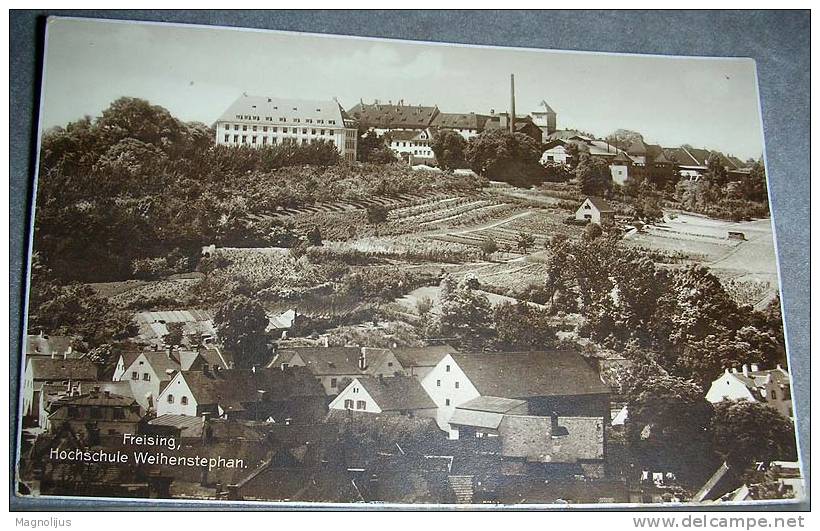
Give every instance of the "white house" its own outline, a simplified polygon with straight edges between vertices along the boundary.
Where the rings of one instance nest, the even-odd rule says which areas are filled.
[[[346,161],[355,161],[356,156],[358,133],[355,123],[347,114],[338,102],[330,100],[308,100],[261,96],[249,96],[244,94],[233,102],[214,124],[216,135],[216,143],[222,145],[260,147],[290,144],[295,145],[304,145],[319,142],[331,143],[335,147]]]
[[[761,370],[757,364],[743,365],[742,370],[734,369],[727,369],[720,377],[713,381],[706,395],[706,399],[711,403],[717,403],[723,400],[743,400],[763,402],[777,410],[784,416],[790,418],[794,417],[791,393],[791,385],[788,372],[779,365],[775,369]]]
[[[546,148],[542,154],[540,161],[542,165],[552,162],[564,164],[568,164],[571,157],[564,142],[559,140],[555,140],[545,145]]]
[[[585,220],[594,223],[602,225],[610,224],[614,222],[615,210],[602,198],[590,196],[586,198],[576,211],[575,215],[575,219],[581,221]]]
[[[408,376],[387,377],[356,377],[328,406],[330,410],[351,410],[370,413],[398,414],[436,418],[436,405],[416,378]]]
[[[409,156],[414,163],[422,161],[435,161],[435,156],[432,149],[433,133],[429,128],[420,130],[396,130],[390,132],[390,142],[388,146],[393,152],[400,156]]]

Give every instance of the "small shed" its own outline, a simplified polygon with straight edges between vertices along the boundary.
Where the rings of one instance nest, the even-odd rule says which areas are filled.
[[[576,220],[583,221],[584,220],[601,225],[605,225],[614,223],[615,217],[615,210],[602,198],[590,196],[585,199],[576,212],[575,216]]]

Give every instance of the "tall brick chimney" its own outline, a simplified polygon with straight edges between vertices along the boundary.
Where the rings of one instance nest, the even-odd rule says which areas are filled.
[[[509,125],[510,133],[515,133],[515,121],[516,117],[515,104],[515,95],[514,74],[510,74],[510,98],[511,96],[510,105],[510,114]]]

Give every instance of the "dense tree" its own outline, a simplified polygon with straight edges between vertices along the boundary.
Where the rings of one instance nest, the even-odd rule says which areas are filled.
[[[749,174],[742,179],[741,186],[743,196],[750,201],[763,202],[768,202],[767,183],[765,168],[761,161],[756,161],[751,167]]]
[[[164,343],[169,346],[176,346],[181,344],[184,336],[183,331],[183,327],[182,323],[171,322],[167,324],[168,333],[163,337]]]
[[[767,462],[777,460],[791,461],[796,459],[796,446],[794,429],[791,421],[764,403],[758,402],[724,400],[714,405],[714,414],[711,421],[711,431],[714,441],[714,448],[729,464],[745,469],[759,461]]]
[[[236,295],[221,305],[214,314],[214,321],[219,336],[226,348],[233,353],[236,367],[245,369],[260,365],[266,362],[268,357],[267,338],[265,330],[269,322],[264,309],[260,303],[243,295]]]
[[[388,147],[390,140],[389,134],[380,135],[374,130],[365,129],[360,127],[357,148],[357,161],[375,164],[387,164],[394,163],[398,160],[394,153]]]
[[[480,248],[483,258],[486,259],[490,256],[495,253],[499,250],[498,246],[494,239],[488,237],[483,240],[480,244]]]
[[[533,138],[521,133],[511,133],[502,129],[494,129],[485,131],[469,140],[465,154],[467,161],[475,172],[491,179],[501,180],[519,186],[528,186],[539,183],[543,180],[543,168],[540,164],[541,152],[540,145]]]
[[[583,194],[595,196],[606,196],[612,191],[612,181],[611,172],[607,163],[597,157],[583,156],[575,171]]]
[[[499,345],[506,350],[540,350],[552,348],[556,341],[556,328],[552,323],[547,312],[523,301],[516,303],[505,303],[498,306],[494,313],[494,323]]]
[[[705,400],[703,389],[693,382],[671,376],[657,375],[647,379],[629,399],[626,426],[631,452],[645,469],[672,472],[685,484],[692,486],[698,485],[714,470],[715,462],[711,449],[711,442],[708,430],[712,416],[712,406]]]
[[[453,289],[447,288],[442,290],[441,299],[440,322],[441,333],[446,337],[456,337],[466,344],[479,345],[488,337],[492,336],[492,309],[488,298],[481,292],[473,289],[465,282],[461,282]]]
[[[431,146],[439,166],[445,169],[464,168],[466,163],[465,156],[466,140],[456,131],[449,129],[438,129],[435,134]]]

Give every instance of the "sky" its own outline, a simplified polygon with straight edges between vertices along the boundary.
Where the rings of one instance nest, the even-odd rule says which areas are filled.
[[[686,144],[722,151],[743,159],[761,157],[763,146],[754,63],[751,59],[621,55],[478,47],[262,31],[49,18],[41,121],[44,129],[88,116],[97,117],[112,101],[123,96],[139,97],[164,107],[181,120],[213,123],[240,94],[327,100],[335,97],[347,110],[361,100],[436,105],[443,112],[503,112],[509,108],[509,74],[515,74],[517,115],[537,110],[543,99],[557,112],[557,127],[577,129],[602,137],[620,128],[640,131],[647,142],[670,147]]]

